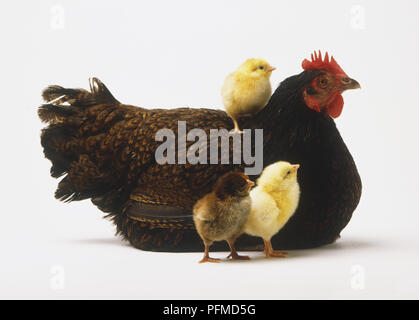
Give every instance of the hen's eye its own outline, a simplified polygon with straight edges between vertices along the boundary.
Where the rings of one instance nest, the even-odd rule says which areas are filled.
[[[325,78],[321,78],[319,81],[320,86],[323,87],[327,86],[328,82],[329,81]]]

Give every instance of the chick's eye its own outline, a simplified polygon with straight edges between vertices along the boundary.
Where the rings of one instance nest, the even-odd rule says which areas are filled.
[[[286,174],[288,176],[291,172],[289,169]]]
[[[259,69],[263,70],[265,68],[263,66],[259,66]]]

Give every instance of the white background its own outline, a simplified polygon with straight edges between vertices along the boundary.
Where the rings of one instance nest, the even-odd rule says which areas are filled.
[[[0,5],[0,74],[1,144],[0,298],[227,298],[231,299],[336,298],[419,298],[419,250],[418,162],[419,8],[419,1],[207,1],[62,1],[2,1]],[[248,57],[263,57],[279,69],[271,76],[274,88],[285,77],[301,72],[301,62],[315,49],[329,50],[348,74],[360,82],[363,89],[344,93],[345,108],[337,124],[358,166],[364,186],[361,202],[350,223],[336,244],[313,250],[293,251],[287,259],[265,260],[261,253],[250,253],[254,261],[242,263],[229,262],[199,265],[200,253],[176,254],[141,252],[114,236],[114,226],[88,201],[64,205],[52,197],[58,182],[49,176],[50,162],[44,159],[39,142],[41,124],[36,114],[42,89],[51,84],[87,88],[89,77],[98,76],[121,102],[149,107],[173,107],[180,106],[221,108],[220,90],[224,77]],[[214,253],[214,257],[225,257],[226,253]]]

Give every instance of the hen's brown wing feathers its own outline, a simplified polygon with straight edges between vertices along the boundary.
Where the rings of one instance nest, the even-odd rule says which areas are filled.
[[[45,155],[52,162],[51,175],[57,177],[65,174],[56,191],[56,198],[69,201],[90,198],[102,211],[116,213],[132,195],[136,200],[146,203],[166,204],[191,209],[196,199],[208,192],[218,176],[233,168],[229,165],[214,166],[208,165],[160,165],[155,162],[155,152],[161,142],[155,140],[155,135],[158,130],[164,128],[171,129],[177,137],[178,120],[186,121],[187,129],[202,128],[209,136],[209,130],[219,128],[232,128],[232,122],[225,112],[218,110],[182,108],[169,110],[163,109],[149,110],[119,103],[99,80],[94,78],[91,83],[91,91],[80,89],[68,89],[57,86],[50,86],[42,94],[47,103],[39,108],[38,112],[40,119],[49,124],[42,132],[41,141]],[[195,143],[188,141],[187,146]],[[191,197],[184,196],[191,193]]]
[[[192,165],[188,163],[184,164],[167,164],[161,165],[157,163],[153,159],[138,178],[137,182],[137,186],[132,193],[134,199],[141,202],[153,204],[163,204],[187,209],[191,209],[195,202],[205,194],[210,192],[213,185],[219,176],[233,169],[234,165],[219,165],[215,166],[210,164],[210,152],[207,150],[207,164],[198,164]],[[150,153],[154,158],[154,152],[161,143],[154,140],[157,129],[166,128],[172,129],[177,139],[181,140],[186,137],[179,136],[177,131],[178,121],[186,121],[186,132],[194,128],[199,128],[204,130],[208,138],[212,129],[231,128],[232,124],[229,118],[223,111],[204,109],[198,109],[181,108],[170,110],[150,110],[146,121],[148,122],[146,126],[149,130],[145,136],[150,137],[146,140],[143,140],[140,144],[145,142],[147,147],[151,147]],[[188,141],[185,148],[189,148],[196,141]],[[209,144],[205,144],[207,148]],[[229,152],[232,155],[231,149]]]

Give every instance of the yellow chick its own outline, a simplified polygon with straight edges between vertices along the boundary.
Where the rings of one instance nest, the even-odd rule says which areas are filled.
[[[271,238],[286,224],[297,208],[300,196],[300,189],[297,180],[297,176],[298,164],[293,165],[287,162],[280,161],[272,164],[266,167],[257,181],[257,185],[250,193],[252,204],[250,216],[245,226],[245,232],[250,235],[262,237],[264,241],[266,257],[284,257],[287,253],[273,250],[271,242]]]
[[[237,117],[241,115],[252,115],[257,113],[264,108],[270,97],[272,92],[270,81],[270,77],[273,70],[276,69],[264,60],[251,58],[247,60],[234,72],[227,76],[221,90],[224,107],[234,122],[234,129],[233,133],[241,133],[237,121]]]

